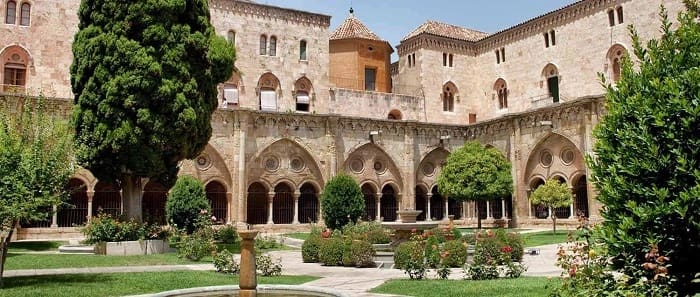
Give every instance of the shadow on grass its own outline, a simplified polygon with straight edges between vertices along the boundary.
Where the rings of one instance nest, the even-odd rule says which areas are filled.
[[[65,244],[65,242],[55,241],[33,241],[29,242],[10,242],[9,247],[10,251],[14,250],[39,251],[50,251],[57,250],[59,246]]]
[[[38,287],[47,287],[70,286],[73,284],[98,283],[104,283],[113,280],[114,278],[107,274],[69,274],[65,275],[57,275],[35,276],[3,277],[4,285],[4,289],[27,287],[37,288]]]

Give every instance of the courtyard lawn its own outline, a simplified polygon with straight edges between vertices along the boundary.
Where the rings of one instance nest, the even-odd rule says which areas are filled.
[[[19,242],[10,242],[9,248],[9,252],[45,252],[58,251],[59,246],[67,244],[67,242],[59,241],[23,241]]]
[[[458,297],[469,296],[492,297],[518,297],[522,296],[535,297],[545,297],[549,295],[550,291],[549,287],[553,285],[556,279],[523,277],[515,279],[504,279],[477,281],[467,280],[423,280],[419,281],[406,279],[396,280],[391,280],[371,290],[372,293],[394,294],[410,296],[433,297]]]
[[[198,262],[194,262],[184,259],[177,258],[177,254],[173,253],[150,255],[124,256],[115,256],[71,254],[51,254],[15,253],[9,252],[5,266],[5,270],[28,269],[72,268],[100,267],[121,266],[139,266],[162,265],[189,264],[204,264],[213,262],[211,257],[207,257]]]
[[[289,237],[291,238],[303,240],[307,240],[310,235],[310,233],[308,232],[297,232],[295,233],[288,233],[284,234],[285,237]]]
[[[128,273],[94,274],[55,275],[47,276],[15,277],[4,278],[5,286],[0,292],[3,297],[28,296],[109,296],[119,296],[151,293],[191,287],[222,285],[238,285],[238,277],[207,271],[175,271],[171,272],[150,272]],[[289,276],[267,277],[258,276],[257,279],[260,284],[302,284],[318,278],[310,276]]]
[[[474,234],[479,229],[475,228],[458,228],[459,231],[463,234]],[[523,231],[530,230],[530,229],[511,228],[507,228],[506,227],[505,232],[510,233],[512,232],[519,233]],[[482,230],[490,230],[494,231],[500,228],[482,228]]]
[[[550,231],[546,231],[531,233],[521,234],[525,247],[531,247],[543,245],[554,244],[562,244],[567,242],[569,233],[572,232],[577,232],[575,231],[564,230],[558,231],[554,235],[550,229]]]

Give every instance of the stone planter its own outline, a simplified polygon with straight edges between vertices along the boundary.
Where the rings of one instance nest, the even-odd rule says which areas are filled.
[[[415,223],[418,215],[419,215],[423,212],[420,210],[400,210],[396,212],[400,217],[400,219],[402,223]]]
[[[96,244],[95,251],[97,254],[122,256],[137,255],[160,254],[168,252],[169,246],[166,240],[141,240],[139,241],[106,242]]]

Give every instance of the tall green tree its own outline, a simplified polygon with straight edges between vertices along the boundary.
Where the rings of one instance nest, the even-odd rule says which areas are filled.
[[[173,224],[178,228],[183,229],[189,234],[193,233],[197,228],[197,222],[200,217],[203,210],[209,215],[211,209],[207,199],[205,189],[201,182],[192,176],[180,176],[177,180],[169,194],[166,203],[166,216],[169,223]]]
[[[700,283],[691,281],[699,274],[700,236],[700,26],[698,20],[700,10],[696,1],[686,1],[687,10],[679,15],[677,27],[670,22],[666,11],[662,9],[662,36],[643,45],[636,31],[631,26],[634,54],[638,62],[635,67],[629,58],[623,63],[621,79],[616,84],[607,86],[607,114],[593,132],[597,140],[594,147],[595,156],[588,160],[593,173],[593,180],[599,192],[597,197],[605,206],[601,213],[604,219],[601,230],[615,268],[631,277],[633,282],[649,274],[642,267],[651,244],[658,244],[659,252],[670,259],[669,280],[674,290],[682,297],[700,292]]]
[[[455,199],[463,201],[485,201],[503,198],[511,195],[513,189],[510,162],[496,149],[491,147],[487,148],[475,141],[470,141],[451,153],[448,157],[437,180],[439,191],[443,194]],[[481,221],[477,207],[478,228],[481,229]]]
[[[548,208],[550,213],[549,214],[553,223],[553,233],[556,234],[556,216],[553,212],[554,208],[569,206],[573,201],[573,196],[570,190],[565,183],[562,183],[556,179],[549,179],[542,185],[535,190],[529,197],[533,205],[541,204]]]
[[[322,195],[321,202],[324,220],[327,226],[332,229],[339,229],[351,222],[356,222],[364,213],[365,209],[364,198],[361,189],[355,180],[351,177],[347,175],[339,174],[328,181],[325,186]]]
[[[178,171],[178,162],[186,158],[194,158],[203,150],[211,135],[210,118],[217,105],[216,85],[231,77],[235,56],[234,47],[213,32],[206,0],[137,1],[83,0],[78,11],[79,27],[73,42],[74,59],[70,69],[74,97],[73,121],[78,162],[101,180],[120,182],[128,217],[141,219],[142,185],[150,178],[159,180],[168,186],[172,184]]]
[[[57,205],[68,195],[62,190],[75,170],[72,160],[71,130],[68,121],[46,113],[43,99],[26,99],[22,109],[15,112],[0,106],[0,287],[2,287],[2,277],[8,249],[14,230],[20,222],[45,219],[51,215],[53,205]]]

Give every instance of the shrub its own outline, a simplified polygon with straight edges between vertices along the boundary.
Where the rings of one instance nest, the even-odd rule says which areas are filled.
[[[426,237],[432,237],[436,239],[438,243],[442,243],[446,241],[445,232],[446,231],[442,228],[436,227],[431,229],[423,231],[423,236]]]
[[[465,264],[467,257],[467,248],[463,242],[456,240],[452,240],[444,243],[442,247],[442,265],[449,267],[461,267]]]
[[[178,255],[181,259],[183,257],[192,261],[199,261],[204,257],[210,255],[216,248],[210,235],[210,234],[205,231],[199,231],[189,235],[186,234],[181,236],[178,245]]]
[[[208,214],[210,207],[206,197],[205,190],[200,181],[190,176],[183,176],[178,178],[176,182],[168,196],[166,203],[166,217],[168,221],[180,228],[185,230],[189,234],[193,233],[197,227],[197,222],[200,218],[200,214]]]
[[[518,262],[522,261],[524,250],[524,246],[523,241],[521,237],[518,233],[510,232],[512,233],[505,233],[504,231],[504,235],[501,239],[505,245],[509,246],[512,250],[510,253],[511,259],[513,261]]]
[[[274,260],[272,258],[269,254],[263,254],[256,257],[256,268],[258,273],[263,276],[278,276],[282,274],[282,270],[281,257]]]
[[[334,177],[327,182],[322,195],[323,215],[326,225],[332,229],[339,229],[350,222],[354,222],[364,214],[365,205],[363,195],[359,186],[355,180],[351,177],[346,175],[341,174]]]
[[[146,239],[165,239],[169,234],[168,230],[159,226],[155,225],[142,224],[134,221],[121,221],[107,214],[100,213],[96,216],[91,218],[88,224],[79,230],[84,234],[86,238],[85,242],[91,244],[101,242],[132,241]]]
[[[240,265],[235,261],[234,254],[229,251],[224,249],[216,254],[214,257],[213,262],[217,272],[229,274],[238,274],[240,271]]]
[[[304,241],[302,245],[301,250],[303,262],[310,263],[315,263],[319,262],[319,254],[322,241],[319,234],[318,236],[310,235],[308,239]]]
[[[421,279],[425,277],[426,270],[424,241],[420,240],[403,242],[396,247],[394,254],[394,262],[395,268],[402,269],[412,279]]]
[[[237,231],[235,227],[231,225],[225,225],[217,230],[215,234],[215,239],[225,244],[232,244],[236,242],[238,238],[238,236]]]
[[[434,236],[429,236],[425,241],[425,251],[426,265],[431,268],[436,268],[440,262],[440,248],[438,239]]]
[[[342,260],[345,247],[345,243],[343,239],[339,238],[328,238],[322,240],[319,252],[319,259],[324,265],[331,266],[339,266],[343,264]]]
[[[528,269],[522,263],[514,262],[510,262],[506,264],[504,271],[505,276],[509,278],[518,278]]]
[[[268,250],[278,248],[282,246],[277,240],[274,236],[269,235],[265,235],[263,236],[259,236],[255,238],[254,246],[256,250],[257,251]]]
[[[495,279],[499,277],[499,271],[497,266],[493,265],[472,264],[474,265],[468,265],[464,267],[465,278],[476,280],[484,280]]]
[[[403,269],[410,260],[412,255],[411,251],[412,251],[414,245],[419,243],[412,241],[408,241],[399,244],[394,251],[394,264],[395,268],[399,269]]]
[[[374,265],[374,257],[376,254],[376,252],[372,246],[372,244],[366,241],[358,240],[351,240],[346,246],[342,259],[343,264],[344,266],[365,267],[369,267]]]
[[[499,265],[503,264],[502,250],[503,246],[502,242],[489,230],[485,233],[480,233],[477,237],[474,254],[473,265]]]
[[[360,240],[367,241],[372,244],[383,244],[391,242],[391,237],[388,231],[381,226],[381,223],[377,222],[360,222],[356,224],[350,223],[343,227],[343,234],[354,240]]]

